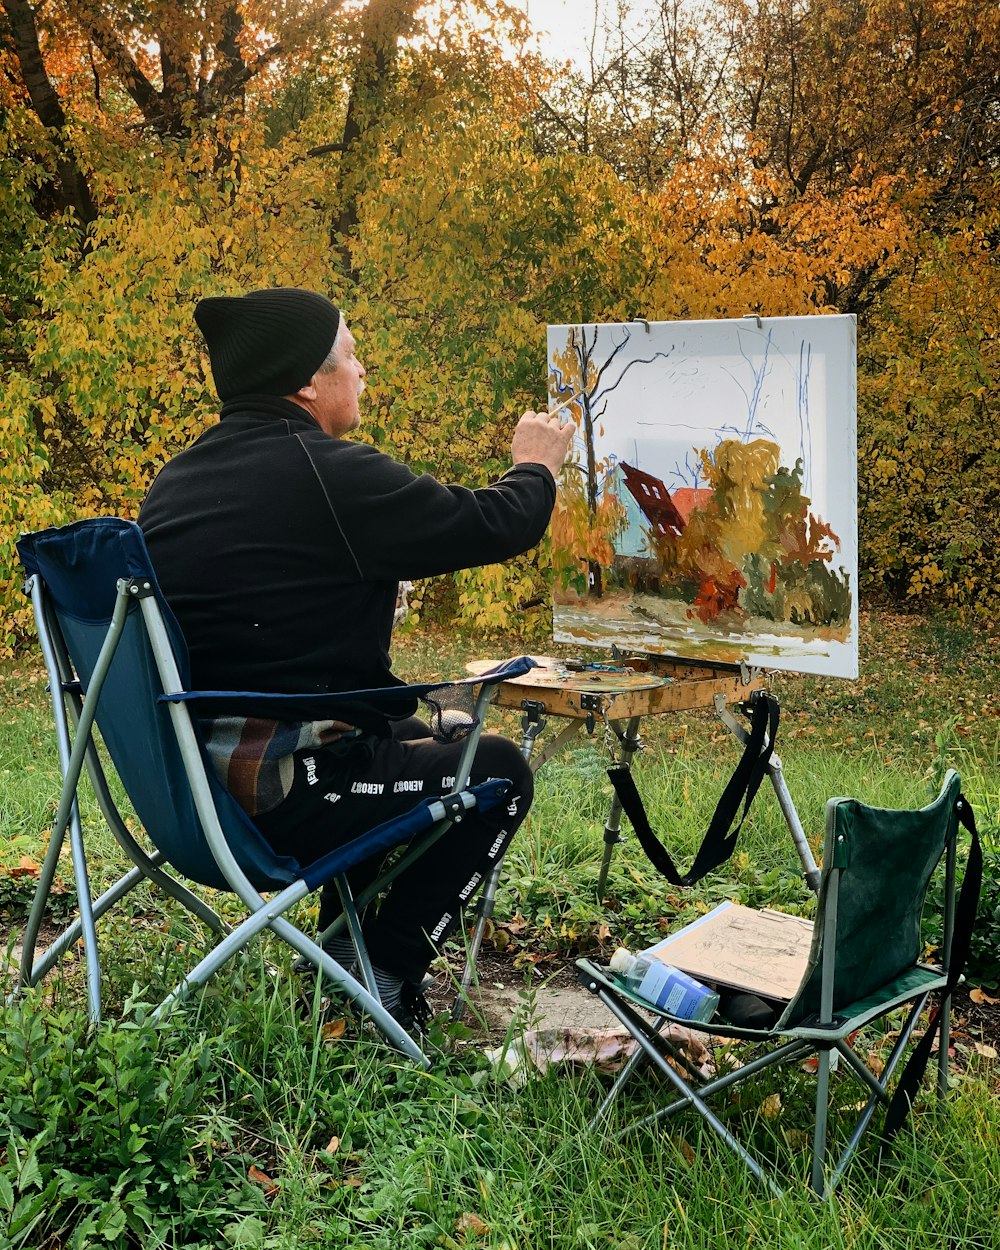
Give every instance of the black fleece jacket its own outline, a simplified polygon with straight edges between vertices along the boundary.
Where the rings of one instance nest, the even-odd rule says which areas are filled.
[[[443,485],[427,474],[420,475],[368,445],[327,435],[301,406],[280,398],[253,395],[236,398],[222,407],[221,421],[168,463],[157,476],[138,516],[159,581],[185,635],[190,653],[193,685],[199,689],[315,693],[394,685],[388,648],[398,582],[502,561],[535,546],[546,529],[556,494],[551,471],[539,464],[517,465],[491,486],[477,490]]]

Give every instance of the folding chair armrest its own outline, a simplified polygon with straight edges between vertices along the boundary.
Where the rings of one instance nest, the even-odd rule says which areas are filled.
[[[480,682],[485,684],[494,685],[523,675],[538,665],[537,661],[528,656],[523,655],[502,662],[491,669],[471,679],[464,679],[473,683]]]
[[[286,703],[316,707],[317,711],[343,703],[365,702],[378,706],[388,706],[422,697],[429,693],[453,686],[494,686],[502,682],[524,674],[537,665],[536,661],[525,655],[504,662],[486,673],[452,681],[372,688],[339,692],[304,693],[306,694],[215,690],[181,690],[159,694],[157,702],[168,703],[196,702],[209,700],[230,703],[252,700],[255,705],[263,703],[273,704],[276,714]]]

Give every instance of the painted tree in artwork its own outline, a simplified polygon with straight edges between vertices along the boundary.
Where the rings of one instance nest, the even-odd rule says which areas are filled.
[[[763,439],[745,443],[728,439],[717,446],[712,455],[702,451],[701,475],[710,493],[706,507],[693,511],[685,527],[673,542],[677,571],[695,584],[693,610],[704,621],[715,620],[721,613],[738,611],[740,590],[747,584],[742,567],[748,552],[759,550],[764,545],[766,532],[762,493],[763,484],[778,466],[779,448]]]
[[[667,357],[667,352],[653,352],[645,356],[633,356],[627,350],[633,338],[633,327],[626,325],[609,326],[569,326],[565,347],[552,353],[549,376],[549,396],[557,405],[575,393],[579,399],[569,409],[579,429],[583,447],[585,486],[584,500],[589,518],[586,532],[611,537],[609,526],[617,533],[624,525],[624,508],[603,502],[599,486],[611,467],[609,461],[597,458],[596,437],[603,432],[601,423],[607,411],[609,397],[633,368],[647,366]],[[596,597],[603,596],[603,568],[610,565],[613,554],[609,541],[607,559],[599,559],[587,554],[589,591]]]
[[[571,462],[564,467],[550,525],[551,558],[558,590],[569,590],[578,595],[585,595],[591,587],[590,571],[595,568],[599,570],[610,567],[615,557],[614,540],[624,527],[626,519],[624,507],[614,492],[606,491],[600,494],[595,510],[591,510],[586,478],[580,465]]]
[[[829,524],[810,511],[810,499],[802,492],[803,464],[799,459],[792,469],[780,465],[766,480],[762,494],[766,540],[760,550],[747,557],[743,569],[747,584],[740,594],[741,605],[748,615],[818,627],[836,636],[848,628],[851,617],[851,591],[846,574],[833,567],[840,540]]]

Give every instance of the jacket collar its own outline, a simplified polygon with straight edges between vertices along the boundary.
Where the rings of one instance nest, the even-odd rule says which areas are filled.
[[[283,420],[302,425],[307,428],[319,428],[317,422],[304,408],[288,399],[271,395],[259,394],[249,394],[235,397],[224,404],[219,415],[223,421],[229,418],[243,418],[276,420]]]

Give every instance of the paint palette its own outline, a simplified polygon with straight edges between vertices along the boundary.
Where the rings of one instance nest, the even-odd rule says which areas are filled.
[[[593,716],[615,720],[712,706],[716,694],[723,694],[728,701],[740,701],[765,685],[760,674],[741,673],[734,665],[728,673],[716,668],[652,656],[627,657],[621,667],[568,671],[566,661],[551,657],[533,656],[539,667],[500,685],[493,700],[500,707],[524,710],[526,703],[540,704],[546,714],[586,720]],[[465,670],[479,676],[497,665],[498,660],[470,661]]]

